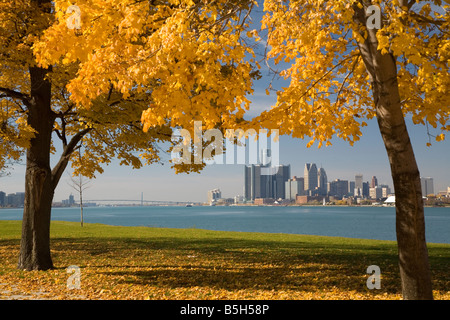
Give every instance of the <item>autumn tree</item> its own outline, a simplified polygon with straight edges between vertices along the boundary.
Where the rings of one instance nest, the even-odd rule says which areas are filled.
[[[290,81],[288,86],[277,91],[277,102],[272,108],[254,119],[254,126],[275,127],[280,129],[280,134],[288,134],[300,138],[310,137],[309,146],[315,143],[331,145],[331,137],[336,136],[347,141],[352,145],[362,135],[361,128],[367,124],[364,120],[376,117],[389,160],[396,196],[396,226],[400,273],[404,299],[432,299],[430,271],[425,235],[424,212],[419,172],[405,122],[405,116],[409,114],[415,124],[428,124],[440,132],[436,136],[437,141],[444,139],[445,132],[449,130],[450,82],[449,66],[450,50],[449,30],[450,16],[441,6],[441,1],[418,1],[312,0],[282,1],[276,0],[266,0],[264,4],[265,15],[262,22],[263,29],[267,31],[268,57],[280,66],[280,76]]]
[[[50,221],[53,196],[62,174],[71,161],[75,173],[91,178],[115,157],[123,164],[136,168],[159,161],[158,142],[171,142],[173,127],[188,123],[192,118],[209,119],[209,125],[217,127],[228,119],[238,117],[237,112],[231,113],[244,101],[234,101],[240,92],[247,90],[251,75],[250,63],[238,68],[234,63],[246,49],[236,44],[236,33],[224,30],[232,23],[243,23],[246,15],[240,16],[248,6],[210,6],[200,1],[79,1],[79,11],[68,11],[69,4],[65,1],[32,0],[0,1],[0,106],[1,134],[0,159],[19,158],[26,153],[25,201],[21,244],[18,268],[26,270],[45,270],[53,267],[50,251]],[[199,171],[201,165],[175,165],[179,172]],[[59,159],[54,167],[50,167],[51,153]],[[78,152],[82,138],[84,151],[80,162]],[[143,113],[147,121],[143,129],[141,118]],[[77,12],[81,14],[81,27],[78,22]],[[228,89],[228,93],[223,93],[222,88]],[[222,39],[216,44],[216,38]],[[235,54],[223,54],[228,51]]]
[[[27,270],[45,270],[53,267],[50,251],[50,239],[49,235],[51,208],[54,192],[66,167],[72,158],[75,172],[93,178],[96,172],[102,172],[101,163],[109,163],[113,157],[118,157],[124,163],[138,168],[145,162],[151,163],[159,159],[154,145],[159,141],[170,141],[171,132],[169,128],[159,127],[143,135],[140,117],[147,103],[135,101],[123,103],[118,93],[113,90],[93,102],[94,107],[85,112],[69,100],[69,94],[65,87],[70,79],[74,77],[79,67],[77,63],[63,66],[56,64],[44,67],[38,65],[32,52],[32,47],[53,20],[53,10],[51,1],[1,1],[0,6],[0,103],[2,126],[0,134],[3,141],[0,150],[1,159],[18,159],[26,153],[25,201],[22,228],[22,236],[18,267]],[[80,166],[76,154],[82,137],[87,147],[82,159],[84,166]],[[61,150],[57,164],[51,169],[50,165],[51,153],[55,153],[57,149]],[[134,153],[141,149],[144,160]],[[61,146],[52,143],[54,139],[60,140]]]

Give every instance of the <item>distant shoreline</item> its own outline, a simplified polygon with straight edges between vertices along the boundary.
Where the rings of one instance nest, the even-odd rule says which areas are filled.
[[[380,207],[395,208],[395,205],[379,205],[357,204],[353,205],[343,204],[329,204],[325,205],[319,204],[291,204],[287,205],[261,204],[242,204],[220,205],[211,206],[207,204],[195,204],[195,203],[191,206],[200,207],[263,207]],[[172,207],[185,207],[185,204],[147,204],[143,205],[137,204],[106,204],[104,205],[97,205],[93,206],[91,205],[83,206],[83,208],[106,207]],[[424,208],[450,208],[450,203],[446,203],[442,205],[424,205]],[[52,206],[52,209],[79,208],[76,204],[75,206]],[[0,210],[7,209],[23,209],[23,207],[0,207]]]

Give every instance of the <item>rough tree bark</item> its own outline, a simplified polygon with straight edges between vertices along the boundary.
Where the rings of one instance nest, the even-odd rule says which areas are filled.
[[[45,270],[53,267],[50,251],[50,223],[51,209],[54,193],[50,163],[51,136],[55,117],[51,109],[51,84],[44,78],[49,70],[33,67],[30,70],[31,91],[28,106],[28,123],[36,132],[35,136],[30,142],[30,146],[27,151],[26,160],[25,195],[25,199],[22,226],[22,235],[18,266],[19,269],[30,270]]]
[[[425,233],[424,211],[420,179],[420,175],[401,108],[396,77],[389,77],[396,71],[395,65],[386,73],[379,73],[373,87],[376,107],[378,125],[382,136],[389,160],[394,185],[396,200],[396,230],[398,246],[399,262],[402,290],[404,299],[432,299],[431,279]]]
[[[50,164],[51,139],[55,120],[57,115],[51,108],[51,83],[45,79],[46,75],[50,70],[36,67],[32,67],[30,71],[31,90],[29,98],[26,103],[28,111],[28,123],[35,131],[35,137],[31,139],[26,158],[25,199],[22,226],[22,234],[18,268],[24,270],[45,270],[53,268],[50,250],[50,232],[51,210],[55,190],[75,148],[83,136],[87,134],[91,129],[87,128],[79,132],[72,137],[69,143],[65,144],[62,154],[58,162],[52,170]]]
[[[383,54],[377,49],[378,45],[376,34],[376,30],[368,30],[368,36],[365,42],[359,45],[363,60],[368,71],[372,78],[372,88],[376,110],[377,120],[387,153],[394,185],[396,201],[396,229],[400,272],[403,298],[411,300],[433,299],[431,281],[431,276],[425,234],[424,210],[419,171],[401,108],[401,102],[397,79],[396,59],[391,53]],[[356,9],[357,15],[354,17],[365,24],[364,9]]]

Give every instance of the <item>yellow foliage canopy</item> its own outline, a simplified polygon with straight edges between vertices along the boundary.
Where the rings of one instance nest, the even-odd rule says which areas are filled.
[[[371,80],[362,59],[358,44],[367,39],[367,28],[354,20],[355,7],[363,8],[359,0],[306,0],[290,1],[266,0],[264,4],[265,15],[262,22],[263,29],[268,30],[268,56],[283,68],[280,75],[290,80],[289,86],[277,92],[277,102],[275,106],[255,119],[253,123],[265,126],[275,126],[280,128],[280,134],[291,134],[295,137],[312,137],[308,147],[316,141],[329,143],[334,134],[353,144],[361,135],[360,128],[366,124],[362,119],[375,117],[374,101],[371,92]],[[397,60],[398,74],[397,78],[404,115],[411,114],[414,123],[429,124],[442,132],[435,139],[439,141],[444,138],[444,132],[449,130],[450,104],[450,76],[449,72],[450,42],[448,37],[450,20],[449,7],[439,0],[435,0],[433,10],[429,3],[425,4],[418,2],[410,7],[400,7],[399,1],[373,1],[374,5],[381,6],[381,28],[377,31],[378,49],[382,54],[391,53]]]
[[[220,2],[208,6],[206,2],[176,1],[77,1],[78,11],[68,10],[72,4],[67,1],[38,2],[21,0],[12,2],[0,0],[0,107],[1,139],[0,156],[1,162],[10,157],[16,159],[22,155],[34,133],[27,125],[27,102],[30,98],[30,67],[52,67],[47,75],[52,85],[51,107],[53,112],[54,132],[61,139],[63,146],[61,160],[71,157],[75,172],[91,177],[114,158],[135,168],[159,161],[157,142],[170,142],[172,131],[171,126],[183,126],[194,118],[199,118],[210,127],[241,117],[248,102],[243,93],[249,92],[252,67],[249,62],[241,63],[249,50],[244,44],[239,43],[240,32],[246,27],[246,11],[252,3],[244,1]],[[70,143],[78,139],[83,145],[83,157],[79,160],[77,147]],[[181,168],[198,171],[200,167]]]
[[[252,1],[196,1],[186,0],[174,1],[94,0],[83,0],[76,2],[80,9],[80,29],[74,30],[67,27],[67,21],[73,14],[66,14],[69,3],[65,1],[55,1],[56,23],[46,31],[40,42],[34,45],[34,51],[41,65],[49,65],[60,61],[64,64],[79,62],[80,67],[75,78],[70,81],[67,87],[71,94],[71,100],[79,106],[89,108],[94,100],[112,89],[121,93],[124,100],[143,96],[150,97],[148,107],[142,114],[144,129],[167,124],[189,128],[193,119],[202,120],[207,129],[220,125],[230,125],[243,115],[250,102],[244,96],[251,92],[252,64],[244,58],[253,51],[240,40],[242,31],[247,27],[246,13],[252,5]]]

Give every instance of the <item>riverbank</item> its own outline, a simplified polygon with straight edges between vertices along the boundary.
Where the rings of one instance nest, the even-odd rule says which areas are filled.
[[[21,221],[0,221],[0,255],[2,259],[0,266],[0,299],[90,299],[94,300],[137,299],[173,300],[208,299],[240,300],[245,299],[287,299],[291,300],[316,299],[402,299],[398,271],[396,242],[386,241],[300,235],[213,231],[197,229],[174,229],[142,227],[121,227],[87,223],[83,228],[78,223],[55,221],[51,225],[52,253],[55,270],[26,272],[16,269],[20,241]],[[430,261],[432,270],[435,299],[450,299],[449,282],[450,244],[429,244]],[[369,265],[378,265],[381,271],[381,289],[368,290],[366,281],[369,276],[366,272]],[[69,290],[68,279],[76,274],[67,273],[67,268],[72,265],[79,266],[80,288]]]

